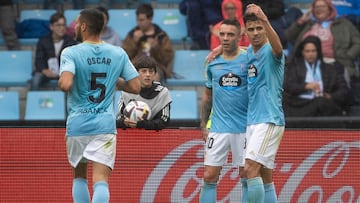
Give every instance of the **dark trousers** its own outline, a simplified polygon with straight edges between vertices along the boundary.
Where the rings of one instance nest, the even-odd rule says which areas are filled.
[[[325,97],[318,97],[311,100],[299,99],[304,101],[299,103],[300,104],[298,105],[290,105],[285,103],[283,107],[284,108],[285,116],[290,117],[306,117],[327,116],[341,116],[343,112],[340,106],[337,105],[333,100],[324,98]]]

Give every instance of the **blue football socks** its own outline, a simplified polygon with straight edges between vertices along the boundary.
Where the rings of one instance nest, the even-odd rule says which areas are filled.
[[[242,190],[242,203],[246,203],[247,201],[247,192],[248,190],[247,186],[248,188],[247,183],[247,178],[241,178]]]
[[[265,192],[264,202],[269,203],[277,203],[277,198],[274,184],[272,183],[267,183],[269,184],[264,184],[264,188]]]
[[[74,203],[90,203],[90,193],[89,193],[87,180],[82,178],[77,178],[73,180],[72,193]]]
[[[93,185],[93,190],[94,190],[93,194],[92,203],[108,203],[110,198],[110,194],[108,185],[109,184],[104,181],[99,181]]]
[[[264,185],[261,177],[256,177],[247,180],[248,191],[247,194],[247,202],[256,203],[263,203],[264,201],[265,192],[264,189]]]
[[[200,194],[200,203],[216,203],[217,189],[217,183],[208,183],[204,182],[203,185],[202,190]]]

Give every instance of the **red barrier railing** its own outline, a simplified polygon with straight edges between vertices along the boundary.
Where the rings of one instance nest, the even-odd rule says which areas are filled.
[[[110,179],[111,202],[116,203],[155,202],[163,203],[174,202],[197,202],[202,181],[203,163],[203,143],[200,137],[200,131],[184,129],[168,129],[157,132],[145,130],[123,130],[119,129],[116,164]],[[360,202],[360,131],[299,130],[286,130],[276,160],[274,176],[279,202]],[[64,137],[65,129],[61,128],[0,128],[0,176],[2,181],[0,185],[0,202],[37,202],[71,202],[71,190],[72,178],[71,170],[66,157]],[[241,186],[236,170],[228,163],[223,169],[219,183],[218,202],[241,202]]]

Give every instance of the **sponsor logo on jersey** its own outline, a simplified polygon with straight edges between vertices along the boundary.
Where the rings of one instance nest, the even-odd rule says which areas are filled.
[[[224,74],[224,75],[220,77],[219,81],[219,85],[224,88],[230,90],[236,89],[239,88],[242,82],[241,83],[241,78],[237,75],[234,74],[230,72],[231,73]]]
[[[248,68],[248,79],[249,83],[254,82],[256,80],[257,76],[258,72],[257,74],[257,69],[255,65],[251,64]]]

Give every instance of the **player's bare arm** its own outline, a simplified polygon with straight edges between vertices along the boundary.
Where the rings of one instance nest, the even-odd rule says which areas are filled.
[[[246,12],[254,13],[263,23],[264,27],[266,31],[267,37],[272,48],[273,54],[278,57],[281,57],[283,49],[281,42],[278,35],[272,27],[267,17],[259,6],[255,4],[250,4],[247,6],[247,10]]]
[[[125,79],[119,78],[116,85],[117,87],[117,89],[125,91],[131,93],[135,94],[139,94],[141,89],[141,86],[140,81],[138,77],[134,78],[132,80],[126,81],[124,80]]]
[[[208,88],[205,88],[202,97],[201,106],[200,123],[200,127],[202,131],[202,138],[206,141],[208,133],[208,129],[206,127],[207,122],[209,118],[212,106],[212,89]]]
[[[62,73],[58,81],[58,85],[61,90],[65,92],[68,92],[70,90],[73,83],[73,77],[74,75],[70,72],[66,71]]]

